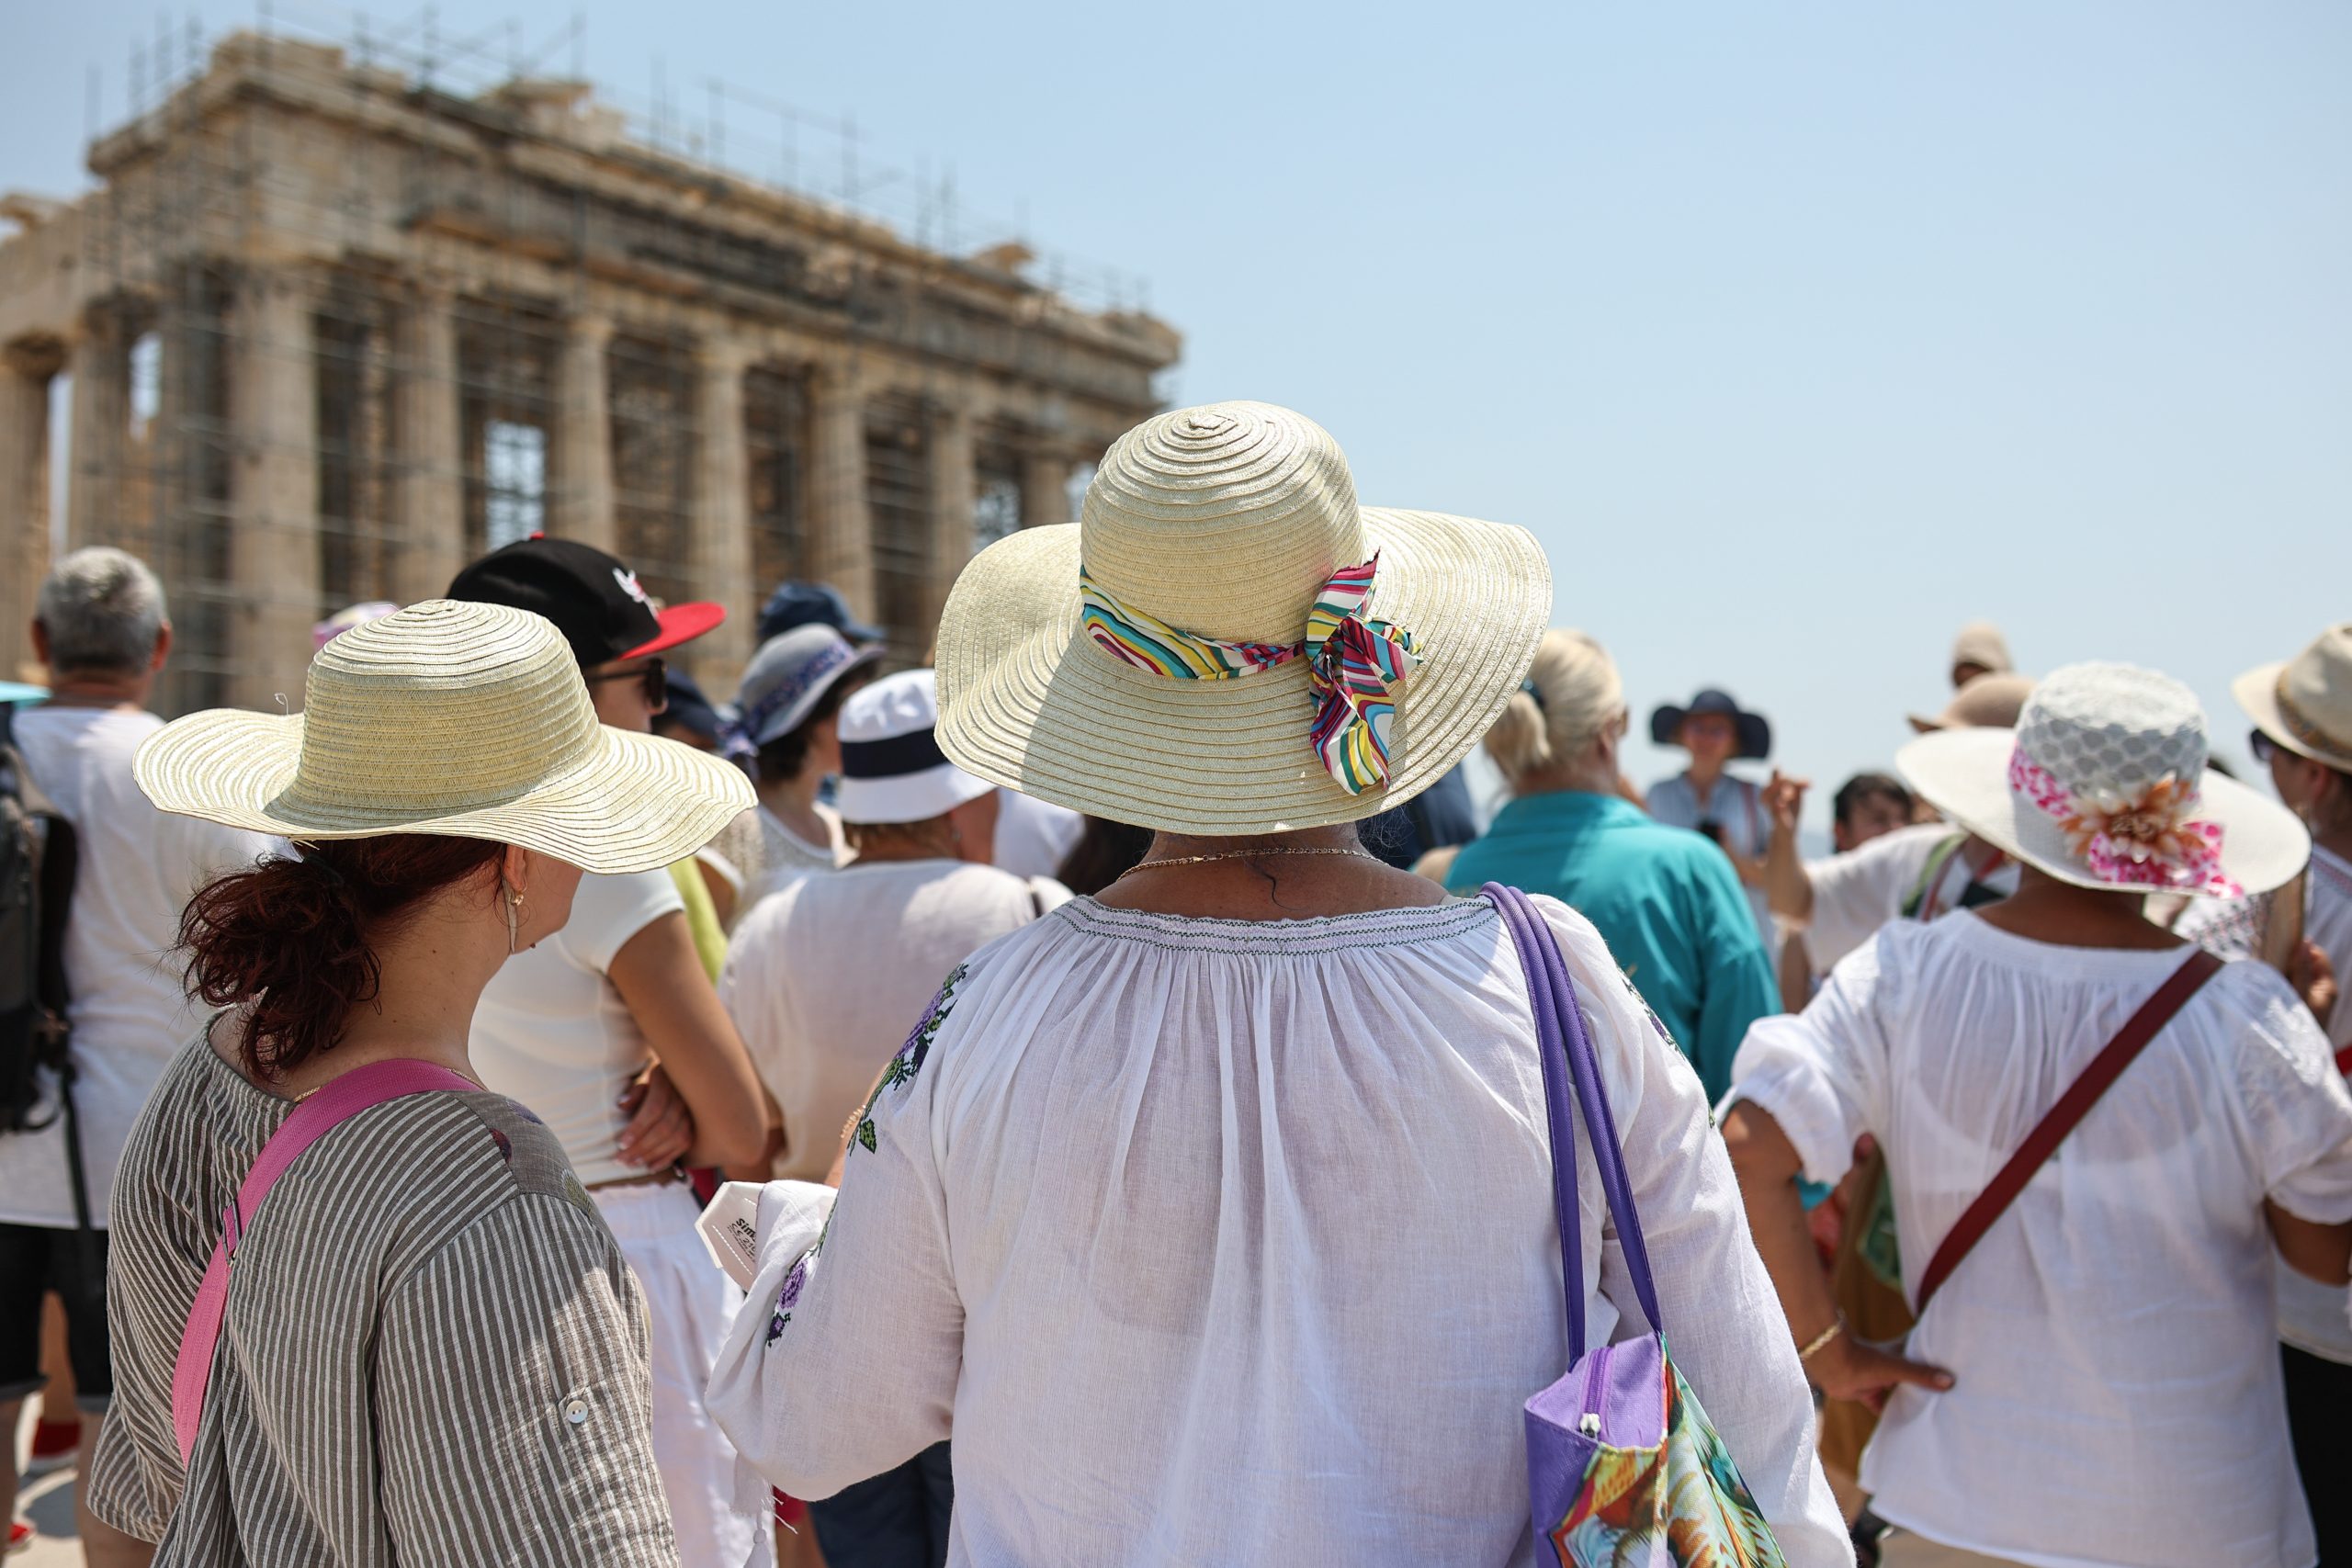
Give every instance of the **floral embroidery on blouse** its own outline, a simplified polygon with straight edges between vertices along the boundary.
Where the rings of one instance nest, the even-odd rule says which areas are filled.
[[[913,1081],[924,1065],[933,1043],[954,1004],[954,997],[967,970],[960,964],[947,977],[910,1037],[886,1066],[860,1116],[851,1140],[851,1153],[860,1146],[871,1154],[879,1142],[871,1111],[885,1089],[902,1089]],[[810,1267],[821,1252],[831,1230],[832,1215],[830,1212],[818,1239],[786,1274],[765,1335],[765,1344],[772,1346],[788,1324],[808,1278]]]

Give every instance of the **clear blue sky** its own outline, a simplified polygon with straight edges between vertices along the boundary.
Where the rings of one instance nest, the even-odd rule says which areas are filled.
[[[955,173],[965,202],[1023,218],[1036,241],[1148,278],[1151,307],[1188,333],[1178,401],[1250,396],[1296,406],[1339,436],[1369,502],[1443,509],[1528,525],[1553,556],[1556,622],[1590,629],[1617,654],[1636,706],[1722,682],[1776,720],[1786,761],[1823,784],[1892,756],[1905,711],[1940,703],[1947,640],[1965,618],[1996,617],[2030,671],[2096,656],[2154,664],[2198,688],[2233,761],[2245,752],[2227,679],[2352,612],[2352,5],[2313,3],[2054,3],[1169,7],[1001,0],[996,5],[589,6],[588,73],[641,96],[660,69],[695,113],[694,84],[715,73],[822,113],[854,112],[877,156]],[[107,121],[120,114],[127,48],[156,13],[111,0],[36,9],[18,0],[13,89],[0,99],[0,186],[77,186],[87,66],[101,66]],[[568,6],[520,5],[526,40],[560,29]],[[201,7],[208,35],[250,20],[250,9]],[[1641,777],[1672,771],[1668,756],[1635,750]]]

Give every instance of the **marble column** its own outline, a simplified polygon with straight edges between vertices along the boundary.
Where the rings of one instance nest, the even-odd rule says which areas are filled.
[[[67,490],[68,548],[118,542],[122,533],[122,490],[129,459],[130,387],[129,342],[120,312],[104,304],[88,309],[71,348],[70,467]]]
[[[695,403],[696,450],[693,507],[689,520],[689,578],[695,596],[721,604],[728,616],[719,627],[682,650],[715,692],[729,688],[752,653],[756,608],[751,517],[749,449],[745,424],[744,381],[752,355],[742,347],[721,337],[707,340],[698,348]]]
[[[872,518],[867,488],[865,399],[852,370],[821,366],[810,378],[810,453],[807,543],[802,576],[830,583],[842,593],[854,615],[870,620],[876,613]]]
[[[575,540],[617,554],[615,477],[612,459],[608,353],[615,328],[611,320],[585,312],[571,319],[559,358],[557,372],[553,480],[548,533]]]
[[[51,566],[48,445],[48,389],[62,356],[53,345],[11,345],[0,359],[0,563],[6,586],[0,589],[0,679],[39,679],[30,632],[39,589]]]
[[[1067,456],[1056,451],[1034,448],[1023,456],[1021,479],[1023,527],[1030,527],[1072,522],[1068,493],[1074,465]]]
[[[931,526],[922,607],[922,622],[916,629],[916,642],[931,647],[950,588],[975,551],[977,485],[973,421],[969,410],[950,404],[934,412],[929,436]]]
[[[393,527],[398,549],[392,577],[395,596],[404,604],[443,595],[465,562],[464,502],[460,393],[454,295],[438,286],[424,286],[412,294],[395,325]]]
[[[312,628],[320,615],[320,554],[316,523],[319,496],[317,388],[310,291],[301,278],[283,273],[254,268],[238,281],[232,310],[228,390],[234,441],[230,477],[229,701],[265,711],[300,707]]]

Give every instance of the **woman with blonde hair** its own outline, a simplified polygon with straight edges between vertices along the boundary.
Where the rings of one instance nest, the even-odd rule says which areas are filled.
[[[650,1348],[643,1295],[616,1241],[544,1123],[481,1084],[469,1050],[473,1010],[502,966],[564,928],[582,874],[656,870],[689,854],[752,801],[740,772],[674,743],[601,726],[569,649],[546,619],[510,608],[433,600],[344,633],[313,660],[302,710],[291,716],[215,710],[175,721],[140,749],[137,782],[161,808],[292,840],[300,852],[214,882],[190,902],[182,924],[192,992],[221,1011],[180,1054],[149,1100],[125,1153],[111,1220],[116,1393],[90,1481],[93,1510],[176,1564],[583,1563],[672,1568],[680,1561],[652,1450]]]
[[[1446,878],[1449,888],[1466,893],[1493,879],[1555,897],[1589,919],[1666,1031],[1690,1055],[1712,1100],[1727,1088],[1732,1059],[1752,1021],[1778,1010],[1770,964],[1736,876],[1725,857],[1699,835],[1658,823],[1619,794],[1620,750],[1629,722],[1619,671],[1600,644],[1580,631],[1546,631],[1527,677],[1484,741],[1514,793],[1484,838],[1463,850]]]
[[[978,778],[1156,830],[1149,855],[1110,886],[997,939],[953,970],[854,1124],[841,1188],[776,1181],[759,1195],[752,1299],[723,1351],[710,1403],[749,1459],[794,1495],[821,1497],[954,1438],[949,1562],[1535,1562],[1566,1514],[1535,1525],[1524,1407],[1591,1343],[1634,1338],[1663,1312],[1682,1369],[1772,1533],[1792,1568],[1849,1564],[1843,1529],[1812,1451],[1812,1410],[1696,1077],[1654,1031],[1589,921],[1546,899],[1529,925],[1377,861],[1356,825],[1434,784],[1478,741],[1522,681],[1552,600],[1544,558],[1524,531],[1440,514],[1362,508],[1337,444],[1305,417],[1262,403],[1226,403],[1156,416],[1112,446],[1075,524],[1023,530],[979,555],[950,595],[939,643],[940,751]],[[1604,1243],[1602,1179],[1587,1157],[1555,1169],[1527,951],[1543,970],[1549,1021],[1573,991],[1623,1142],[1626,1190],[1650,1221],[1645,1269]]]

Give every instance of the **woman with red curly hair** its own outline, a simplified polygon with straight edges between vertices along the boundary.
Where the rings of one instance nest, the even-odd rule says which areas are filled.
[[[112,1289],[119,1389],[90,1480],[92,1509],[176,1564],[675,1563],[679,1561],[652,1453],[645,1307],[618,1247],[546,1128],[514,1103],[481,1089],[467,1054],[470,1019],[483,989],[507,959],[562,928],[582,871],[632,872],[681,859],[752,803],[739,772],[675,743],[601,726],[565,642],[541,617],[509,608],[433,601],[348,632],[319,654],[300,716],[201,713],[164,728],[138,755],[139,784],[162,808],[287,837],[300,852],[212,884],[189,904],[181,925],[192,992],[220,1010],[158,1085],[126,1150],[115,1212]]]

